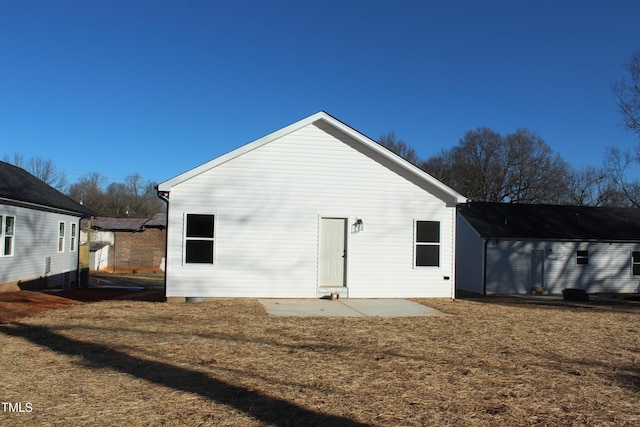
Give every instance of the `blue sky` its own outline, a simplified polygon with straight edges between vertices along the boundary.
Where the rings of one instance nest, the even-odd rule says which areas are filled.
[[[618,126],[620,118],[609,86],[627,73],[622,67],[634,50],[640,48],[640,2],[628,1],[364,1],[246,1],[162,0],[144,1],[0,0],[0,157],[16,153],[53,159],[72,183],[85,173],[96,171],[115,182],[137,171],[145,179],[161,182],[322,109],[373,139],[391,130],[426,158],[458,143],[467,131],[484,125],[504,134],[523,127],[535,132],[575,167],[600,165],[605,147],[633,148],[640,140]]]

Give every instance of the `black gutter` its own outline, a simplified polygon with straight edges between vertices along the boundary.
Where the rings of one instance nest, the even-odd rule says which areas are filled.
[[[169,192],[159,190],[157,184],[155,187],[157,196],[166,204],[167,214],[167,223],[165,229],[165,250],[164,273],[164,289],[165,303],[166,301],[166,297],[167,291],[166,287],[167,281],[168,257],[168,235],[169,213]]]

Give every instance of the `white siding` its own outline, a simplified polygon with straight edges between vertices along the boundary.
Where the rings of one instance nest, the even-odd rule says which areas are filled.
[[[455,221],[455,205],[453,199],[448,206],[444,201],[452,198],[439,193],[417,177],[328,125],[309,125],[222,164],[171,188],[168,223],[167,297],[249,296],[254,297],[315,297],[317,293],[319,224],[321,217],[345,217],[351,226],[358,217],[364,221],[364,231],[347,235],[347,281],[349,297],[452,297],[455,278],[453,272]],[[215,247],[215,265],[182,265],[183,217],[187,213],[216,214]],[[441,221],[441,267],[414,267],[414,220]]]
[[[487,251],[487,293],[514,293],[525,294],[530,292],[530,259],[532,250],[543,250],[545,254],[544,261],[544,288],[553,294],[560,294],[565,288],[580,288],[590,293],[597,292],[640,292],[640,276],[632,276],[631,267],[631,252],[640,250],[640,244],[628,243],[562,242],[546,242],[542,241],[530,242],[495,240],[490,242]],[[576,260],[577,250],[585,250],[589,252],[589,263],[585,265],[578,265]]]
[[[74,216],[48,212],[7,205],[0,205],[0,215],[10,215],[15,216],[14,256],[0,257],[0,284],[12,282],[33,280],[43,277],[50,277],[46,287],[57,287],[69,284],[62,282],[67,279],[71,282],[77,281],[78,254],[77,245],[75,251],[71,252],[71,223],[76,224],[76,246],[78,242],[79,218]],[[65,223],[65,247],[63,252],[58,252],[58,229],[60,221]],[[45,272],[46,260],[50,256],[50,273]],[[68,273],[69,278],[64,278],[64,273]]]
[[[90,238],[91,242],[102,242],[106,245],[101,248],[90,252],[89,268],[94,271],[107,270],[109,263],[109,253],[115,242],[115,236],[113,231],[91,230]],[[80,244],[86,244],[88,239],[88,235],[86,230],[82,230],[80,234]]]

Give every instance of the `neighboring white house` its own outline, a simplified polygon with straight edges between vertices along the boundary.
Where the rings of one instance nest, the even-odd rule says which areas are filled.
[[[22,169],[4,162],[0,162],[0,291],[11,291],[23,289],[68,288],[78,285],[78,258],[79,222],[81,217],[90,214],[89,210]]]
[[[459,206],[457,230],[457,290],[480,294],[517,294],[540,293],[561,294],[564,289],[575,288],[591,293],[598,292],[613,292],[634,293],[640,291],[640,209],[582,207],[576,206],[530,205],[473,202]]]
[[[332,293],[354,298],[423,297],[455,297],[455,225],[456,205],[465,200],[461,195],[367,137],[324,112],[319,112],[160,184],[158,194],[168,200],[166,294],[168,301],[208,297],[282,297],[315,298]]]

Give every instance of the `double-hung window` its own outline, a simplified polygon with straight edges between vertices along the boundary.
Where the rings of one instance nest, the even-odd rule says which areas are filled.
[[[0,256],[12,256],[14,252],[15,219],[15,216],[8,216],[0,215]]]
[[[75,223],[71,223],[70,236],[70,249],[72,252],[76,251],[77,241],[77,224]]]
[[[65,242],[65,225],[64,221],[59,223],[58,232],[58,249],[57,247],[58,252],[64,252]]]
[[[631,264],[632,276],[636,276],[640,275],[640,252],[633,251],[631,257]]]
[[[588,265],[589,261],[589,252],[586,250],[578,250],[577,252],[576,259],[576,263],[579,265]]]
[[[440,267],[440,222],[436,221],[416,221],[415,226],[415,266],[418,267],[427,266]]]
[[[184,264],[214,264],[214,242],[215,220],[214,215],[200,214],[186,214],[185,225],[184,260]]]

